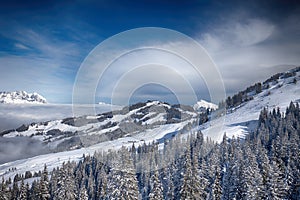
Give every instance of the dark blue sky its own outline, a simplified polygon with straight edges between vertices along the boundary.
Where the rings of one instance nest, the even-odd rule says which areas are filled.
[[[275,72],[287,69],[294,65],[299,65],[300,41],[300,11],[298,1],[252,1],[246,3],[242,1],[211,1],[203,0],[181,1],[161,1],[157,0],[139,1],[94,1],[90,0],[64,1],[12,1],[1,1],[0,12],[0,91],[6,91],[25,90],[31,92],[35,91],[45,96],[49,102],[58,103],[70,103],[72,98],[72,88],[76,75],[81,63],[93,48],[104,40],[116,34],[130,29],[144,27],[161,27],[175,30],[183,33],[198,41],[207,51],[218,67],[223,78],[227,93],[231,94],[256,81],[260,81]],[[149,87],[144,91],[149,91]],[[209,99],[204,94],[204,98]],[[142,94],[143,90],[138,91]]]

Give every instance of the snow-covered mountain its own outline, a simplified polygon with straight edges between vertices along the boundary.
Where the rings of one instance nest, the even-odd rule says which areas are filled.
[[[0,92],[0,103],[13,104],[20,104],[27,103],[38,104],[42,104],[47,103],[46,99],[44,97],[37,93],[28,93],[24,91],[18,91],[14,92]]]
[[[59,120],[53,120],[45,122],[35,123],[24,125],[14,130],[5,131],[0,134],[4,138],[14,139],[29,138],[33,140],[38,140],[46,146],[52,153],[37,156],[17,161],[13,161],[0,166],[0,176],[4,173],[6,177],[12,174],[7,172],[8,166],[14,165],[18,165],[17,169],[21,171],[30,168],[34,171],[40,168],[40,164],[45,163],[51,168],[59,165],[63,162],[69,160],[77,160],[81,158],[84,153],[91,153],[101,150],[107,150],[112,148],[117,149],[123,146],[132,146],[133,142],[137,145],[157,141],[161,144],[167,139],[179,133],[184,132],[187,126],[196,125],[198,113],[195,112],[192,107],[181,105],[171,105],[157,101],[149,101],[145,103],[139,103],[125,107],[121,110],[103,113],[95,116],[91,115],[87,115],[79,117],[72,117]]]
[[[252,87],[241,94],[243,95],[241,102],[228,108],[226,113],[216,111],[217,115],[213,117],[206,123],[199,126],[196,122],[198,114],[192,107],[179,105],[170,105],[156,101],[141,103],[126,107],[118,111],[103,113],[96,116],[83,116],[26,125],[22,126],[15,130],[7,131],[2,133],[3,137],[10,137],[23,136],[37,139],[48,145],[53,149],[60,152],[47,154],[21,160],[11,162],[0,165],[0,175],[3,174],[6,178],[11,177],[16,173],[24,173],[28,170],[35,171],[41,170],[46,162],[49,170],[69,160],[73,160],[77,161],[82,159],[82,154],[92,153],[99,150],[117,149],[123,146],[130,146],[134,143],[137,145],[154,141],[163,146],[165,139],[178,135],[185,137],[192,131],[201,130],[205,137],[209,137],[216,141],[220,141],[225,133],[229,137],[243,137],[250,132],[255,130],[261,110],[265,107],[269,109],[280,108],[282,113],[291,102],[300,102],[300,67],[287,72],[277,74],[262,83],[259,88]],[[12,172],[8,170],[13,167],[17,167],[17,171]]]
[[[291,101],[296,102],[300,102],[300,66],[284,73],[279,73],[274,75],[262,83],[261,84],[261,91],[258,93],[254,91],[245,92],[247,96],[246,100],[239,105],[228,108],[225,116],[215,118],[207,123],[200,126],[199,128],[205,136],[210,137],[214,140],[219,142],[223,139],[223,135],[225,132],[227,137],[243,137],[252,131],[255,131],[260,113],[263,108],[266,108],[270,110],[274,108],[280,108],[281,112],[285,112],[286,106],[287,108]]]
[[[32,123],[27,125],[23,125],[15,130],[10,130],[0,133],[4,137],[10,137],[24,136],[39,140],[55,151],[62,151],[85,147],[87,147],[101,142],[114,140],[130,136],[134,137],[141,133],[167,125],[172,124],[180,124],[193,121],[196,121],[197,114],[192,107],[180,105],[171,105],[157,101],[150,101],[146,103],[140,103],[125,107],[121,110],[99,114],[100,115],[94,116],[88,115],[84,116],[67,118],[60,120],[56,120],[38,123]]]
[[[201,100],[199,101],[193,106],[194,110],[199,111],[206,111],[206,109],[210,109],[214,110],[218,109],[218,105],[214,104],[215,103],[208,102],[204,100]]]

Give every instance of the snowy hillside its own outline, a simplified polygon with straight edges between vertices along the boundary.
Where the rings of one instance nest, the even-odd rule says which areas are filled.
[[[18,91],[14,92],[0,92],[0,103],[11,104],[21,104],[26,103],[39,104],[43,104],[47,103],[46,99],[42,96],[37,93],[28,93],[24,91]]]
[[[290,104],[291,101],[296,102],[300,102],[300,67],[285,73],[281,73],[269,79],[263,83],[262,87],[262,91],[258,94],[252,96],[252,100],[245,102],[238,106],[228,109],[226,116],[216,118],[201,126],[200,128],[203,132],[205,136],[210,137],[216,141],[221,141],[224,133],[231,138],[232,136],[239,137],[243,137],[247,134],[255,129],[257,124],[258,119],[260,112],[264,107],[270,109],[276,108],[280,108],[281,112],[285,112],[286,107]]]
[[[199,111],[206,111],[206,109],[211,109],[215,110],[218,109],[218,105],[214,104],[210,102],[208,102],[204,100],[201,100],[199,101],[193,106],[194,110]]]
[[[51,150],[60,151],[70,150],[93,145],[105,141],[109,141],[121,138],[125,136],[135,136],[149,129],[153,129],[168,124],[175,124],[192,120],[196,121],[197,113],[195,113],[191,107],[175,105],[171,106],[167,104],[156,101],[150,101],[146,103],[140,103],[123,108],[122,110],[104,113],[100,114],[96,116],[88,115],[77,117],[66,118],[61,120],[56,120],[37,123],[32,123],[27,125],[23,125],[15,130],[10,130],[0,133],[4,137],[10,138],[15,137],[24,136],[39,140],[47,145]]]
[[[170,105],[156,101],[150,101],[146,103],[140,103],[121,109],[123,110],[105,113],[95,116],[85,116],[74,118],[69,118],[40,123],[36,123],[22,126],[15,130],[2,133],[5,137],[10,138],[22,136],[40,140],[56,151],[63,151],[61,152],[41,155],[26,159],[9,162],[5,164],[0,165],[0,176],[2,173],[6,177],[11,177],[16,172],[9,172],[8,168],[16,167],[18,172],[22,173],[28,170],[36,171],[43,168],[43,166],[46,162],[49,169],[60,165],[64,162],[70,160],[77,160],[81,159],[83,154],[91,154],[96,151],[121,148],[123,146],[132,146],[133,143],[137,144],[150,143],[155,140],[162,144],[164,140],[172,137],[183,130],[189,124],[195,123],[197,119],[197,113],[194,112],[192,107],[175,105]]]
[[[46,154],[26,159],[10,162],[0,165],[0,175],[2,174],[6,177],[12,177],[16,172],[23,173],[28,170],[35,171],[41,170],[46,162],[50,170],[66,161],[82,159],[82,153],[92,153],[98,150],[118,149],[122,146],[131,146],[134,142],[136,145],[155,141],[163,146],[164,140],[179,134],[185,137],[191,132],[187,131],[193,126],[193,130],[201,130],[205,137],[209,137],[218,142],[222,140],[224,132],[229,137],[243,137],[250,132],[255,130],[261,110],[265,107],[269,109],[280,107],[281,112],[285,112],[285,108],[289,105],[291,101],[300,102],[300,68],[274,76],[263,83],[260,92],[248,92],[249,100],[242,102],[239,106],[230,107],[225,114],[212,117],[210,121],[200,126],[196,125],[197,118],[198,114],[190,107],[186,106],[173,106],[156,101],[152,101],[145,103],[141,103],[123,108],[122,110],[105,113],[94,116],[91,115],[26,125],[16,130],[3,133],[5,137],[26,136],[37,139],[62,152]],[[18,168],[14,173],[8,170],[13,167]]]

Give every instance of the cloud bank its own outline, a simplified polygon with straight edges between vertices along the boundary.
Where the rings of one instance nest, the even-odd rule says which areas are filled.
[[[238,15],[227,20],[225,23],[218,24],[207,32],[199,35],[198,40],[207,50],[221,71],[228,95],[235,93],[237,91],[242,89],[255,82],[262,81],[275,73],[287,70],[299,65],[300,59],[299,55],[300,51],[299,47],[295,46],[295,43],[300,43],[300,38],[295,37],[295,27],[300,26],[290,23],[291,19],[286,20],[281,23],[285,25],[284,29],[281,24],[277,24],[267,19],[261,18],[251,18],[241,19]]]
[[[31,105],[29,104],[0,104],[0,132],[11,129],[15,129],[19,127],[23,124],[29,124],[33,122],[42,122],[52,120],[57,120],[66,118],[74,116],[73,110],[73,106],[76,106],[77,116],[82,115],[86,115],[90,114],[91,115],[98,114],[116,109],[120,109],[120,106],[100,105],[82,105],[60,104]]]

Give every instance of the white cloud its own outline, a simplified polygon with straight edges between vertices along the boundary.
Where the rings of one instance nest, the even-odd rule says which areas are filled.
[[[227,90],[230,95],[235,92],[244,88],[258,81],[262,81],[275,73],[289,69],[300,63],[299,48],[295,46],[295,42],[297,45],[300,41],[294,38],[295,31],[291,31],[291,25],[284,28],[290,30],[288,35],[286,35],[286,30],[284,30],[276,24],[274,24],[264,19],[250,18],[244,20],[239,18],[239,16],[235,16],[220,24],[218,24],[212,29],[200,34],[199,39],[199,43],[203,45],[207,50],[220,70]],[[292,38],[285,39],[290,36]]]
[[[75,71],[79,67],[81,56],[81,49],[78,43],[65,40],[58,40],[49,33],[45,31],[41,32],[25,27],[15,25],[13,30],[1,30],[0,35],[1,35],[15,42],[14,47],[23,51],[24,55],[16,51],[17,55],[10,52],[5,53],[0,56],[0,70],[1,68],[0,78],[1,90],[11,91],[18,90],[35,91],[42,94],[51,102],[70,102]]]
[[[274,30],[275,26],[267,21],[261,19],[257,19],[248,19],[243,22],[235,21],[237,19],[229,20],[225,23],[216,26],[214,29],[210,30],[206,33],[202,33],[199,40],[204,47],[210,52],[216,52],[230,49],[235,48],[247,47],[253,45],[255,45],[262,42],[270,37]]]
[[[74,98],[75,102],[81,102],[84,100],[93,103],[95,96],[102,98],[100,101],[114,97],[118,97],[118,102],[111,102],[125,105],[134,91],[143,85],[150,83],[159,84],[173,91],[175,95],[183,97],[179,100],[185,104],[193,104],[197,100],[192,92],[196,92],[197,98],[211,99],[217,102],[223,98],[222,88],[223,84],[218,72],[203,48],[191,40],[181,34],[177,33],[164,29],[162,34],[153,34],[156,38],[151,43],[151,37],[142,38],[145,36],[140,34],[138,30],[132,30],[133,36],[129,34],[127,38],[117,38],[118,45],[113,40],[99,46],[86,58],[79,72],[75,88],[76,88]],[[159,37],[170,34],[174,40],[164,40]],[[195,90],[189,93],[188,83]],[[118,85],[122,88],[115,93],[113,93]],[[125,42],[129,44],[128,46],[124,45]],[[144,28],[143,33],[148,30]],[[141,41],[134,41],[138,38]],[[210,89],[209,94],[206,89]],[[150,93],[154,94],[155,90]],[[155,70],[152,66],[156,66]]]
[[[71,104],[45,104],[41,105],[27,104],[0,104],[0,133],[4,130],[14,129],[24,124],[28,124],[34,122],[41,122],[51,120],[57,120],[62,119],[73,116],[73,108]],[[76,110],[77,114],[76,116],[87,114],[93,115],[109,111],[113,109],[121,109],[116,106],[111,107],[110,105],[76,105]]]
[[[35,59],[18,56],[6,56],[4,57],[0,57],[0,67],[1,71],[0,76],[1,90],[10,91],[15,91],[24,90],[30,92],[36,92],[40,93],[46,97],[49,102],[55,102],[57,98],[62,101],[66,100],[64,96],[72,90],[73,83],[70,81],[58,76],[57,73],[65,73],[63,68],[57,68],[56,63],[54,63],[49,59],[35,58]],[[71,95],[68,95],[70,100]]]
[[[236,16],[227,19],[225,22],[218,24],[212,29],[199,33],[198,38],[200,43],[208,52],[213,59],[222,75],[227,91],[237,91],[257,81],[262,81],[280,69],[270,67],[281,64],[300,64],[298,43],[290,39],[285,39],[281,42],[273,41],[274,37],[286,38],[281,27],[261,18],[252,18],[244,19]],[[16,48],[28,50],[24,56],[16,56],[3,54],[0,58],[0,67],[2,71],[0,75],[0,85],[7,90],[36,90],[45,95],[48,100],[59,101],[64,98],[64,102],[70,100],[73,83],[72,79],[80,62],[83,48],[76,42],[54,39],[47,31],[41,32],[28,28],[15,26],[18,31],[10,31],[0,30],[0,34],[14,41]],[[218,71],[210,68],[209,60],[205,60],[187,41],[170,42],[167,37],[156,42],[152,43],[153,47],[172,50],[180,49],[184,53],[187,60],[193,60],[201,61],[202,77],[197,76],[190,66],[183,62],[183,58],[176,59],[168,54],[145,53],[132,54],[129,60],[123,59],[121,64],[110,69],[103,85],[98,85],[107,98],[115,82],[134,65],[139,65],[152,62],[170,66],[190,82],[195,87],[202,87],[203,82],[212,87],[222,84],[222,80],[216,80],[215,75]],[[91,64],[90,68],[81,71],[82,90],[80,92],[82,99],[89,99],[88,93],[95,93],[95,88],[91,87],[91,83],[97,82],[101,75],[99,69],[101,63],[97,63],[97,55],[92,55],[95,57],[89,59],[87,64]],[[142,36],[129,39],[124,39],[122,44],[113,44],[103,51],[99,51],[103,58],[100,62],[108,63],[116,58],[112,57],[121,53],[133,43],[137,44]],[[172,80],[172,76],[157,72],[156,76],[162,79],[166,78]],[[293,23],[290,23],[284,27],[285,32],[292,27]],[[148,74],[139,74],[141,79]],[[180,89],[180,82],[176,82],[177,86]],[[50,99],[44,94],[51,94]],[[140,48],[147,46],[141,43]],[[125,49],[117,48],[121,46]]]
[[[25,45],[24,45],[20,43],[15,43],[15,47],[19,49],[27,50],[31,49]]]
[[[251,19],[244,23],[236,23],[233,28],[233,34],[236,39],[236,43],[241,45],[242,46],[249,46],[257,44],[264,41],[265,40],[271,35],[274,30],[274,25],[271,24],[266,21],[259,19]]]

